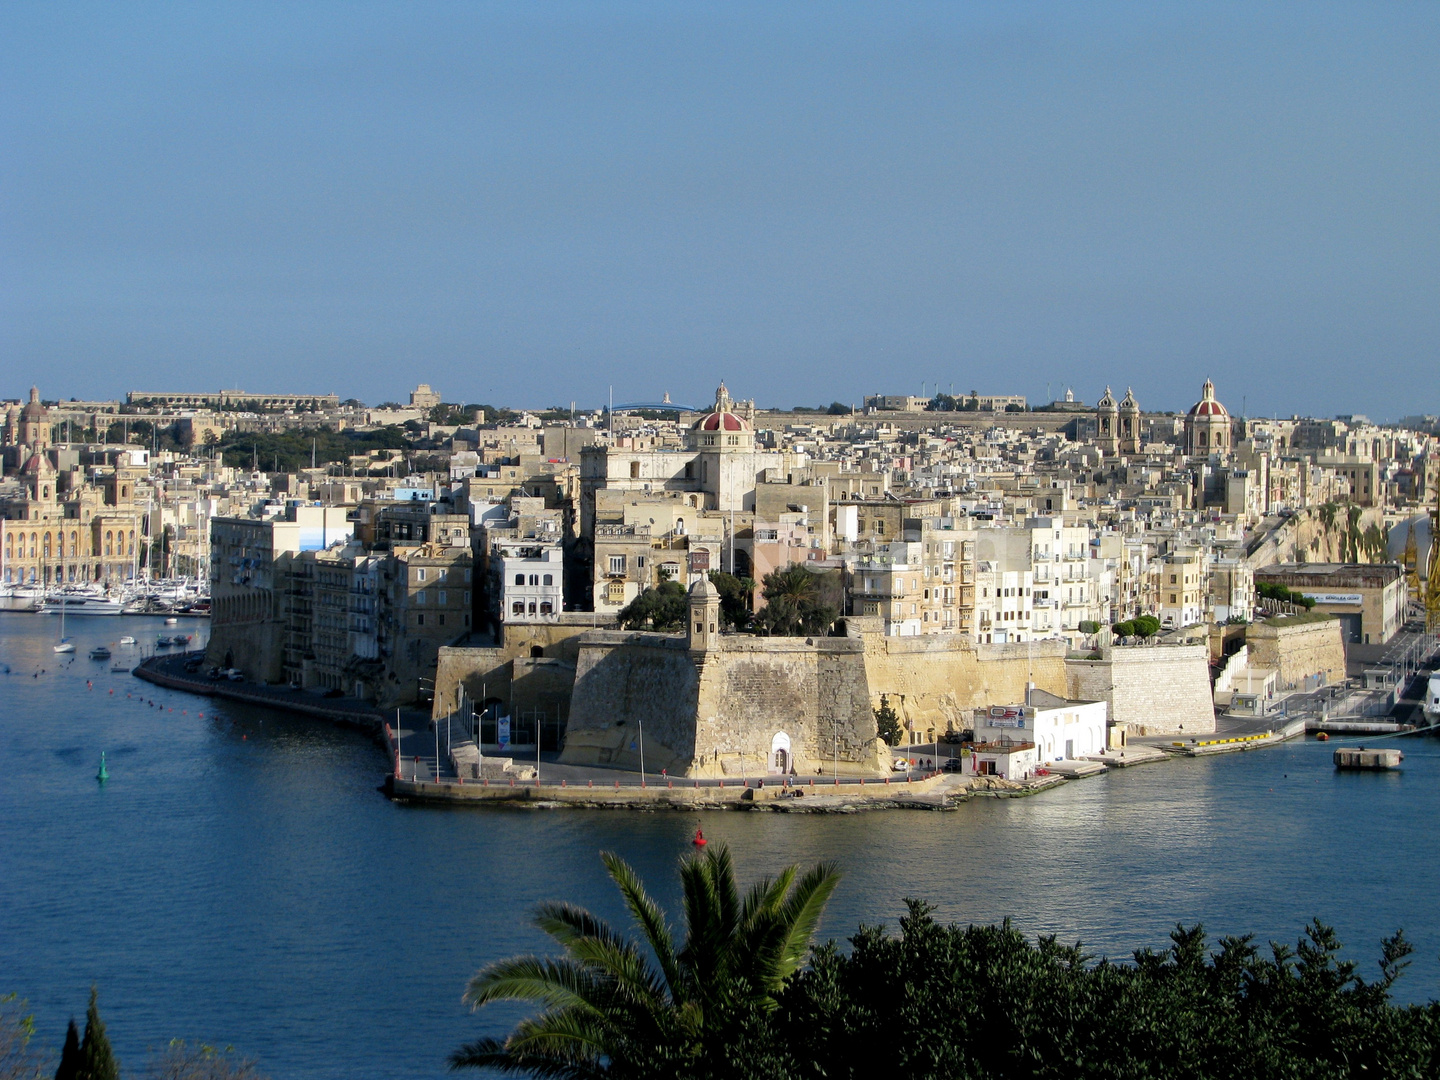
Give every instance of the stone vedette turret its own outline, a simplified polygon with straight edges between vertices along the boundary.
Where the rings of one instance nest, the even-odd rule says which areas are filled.
[[[720,619],[720,596],[717,588],[707,576],[703,576],[689,589],[687,635],[689,648],[692,654],[700,654],[696,659],[703,661],[703,654],[719,645]]]

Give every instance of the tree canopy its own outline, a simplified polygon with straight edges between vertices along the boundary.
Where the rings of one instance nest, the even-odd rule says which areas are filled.
[[[819,862],[803,873],[793,865],[772,879],[761,879],[741,896],[728,848],[718,843],[680,862],[686,939],[677,943],[665,915],[627,864],[609,852],[600,856],[642,937],[643,945],[619,933],[587,911],[564,903],[541,904],[534,921],[565,950],[561,959],[522,956],[489,965],[472,980],[464,998],[473,1009],[508,999],[541,1004],[541,1015],[520,1022],[506,1039],[482,1038],[458,1049],[450,1058],[452,1068],[476,1067],[537,1076],[567,1077],[666,1078],[739,1076],[733,1054],[748,1044],[747,1032],[776,1010],[789,980],[806,960],[819,918],[839,878],[834,866]]]
[[[794,563],[766,574],[762,584],[762,593],[767,605],[755,616],[754,625],[762,632],[778,636],[806,636],[827,634],[839,615],[841,609],[836,598],[832,598],[832,575],[816,574],[800,563]]]
[[[687,614],[688,602],[686,591],[677,581],[665,580],[658,585],[644,590],[618,613],[617,618],[620,626],[626,629],[663,631],[674,630],[684,626]]]

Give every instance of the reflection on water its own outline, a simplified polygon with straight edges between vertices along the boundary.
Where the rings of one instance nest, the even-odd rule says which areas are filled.
[[[236,1044],[284,1077],[441,1076],[447,1051],[515,1013],[469,1017],[458,1000],[466,978],[488,959],[545,944],[526,917],[537,900],[565,897],[621,922],[624,917],[595,855],[608,848],[629,858],[675,911],[674,861],[689,850],[694,814],[443,810],[392,805],[376,792],[384,757],[368,739],[326,725],[156,689],[84,658],[89,648],[127,633],[153,641],[158,619],[73,619],[78,658],[56,661],[46,619],[2,612],[0,616],[0,757],[0,988],[29,996],[46,1039],[58,1045],[67,1016],[82,1009],[90,982],[99,984],[112,1038],[127,1066],[175,1035]],[[1440,996],[1440,934],[1432,902],[1440,887],[1433,828],[1440,806],[1440,745],[1412,738],[1402,774],[1334,773],[1326,745],[1305,743],[1224,758],[1147,766],[1070,784],[1029,800],[975,800],[953,813],[893,812],[838,815],[707,813],[706,836],[732,844],[747,878],[798,860],[835,859],[845,871],[822,932],[844,937],[861,921],[893,921],[907,896],[928,899],[946,920],[988,922],[1010,916],[1028,933],[1056,933],[1113,956],[1162,943],[1176,921],[1290,941],[1313,915],[1334,923],[1369,975],[1381,937],[1402,925],[1419,948],[1402,990],[1413,999]],[[105,749],[112,779],[101,787],[93,777]]]

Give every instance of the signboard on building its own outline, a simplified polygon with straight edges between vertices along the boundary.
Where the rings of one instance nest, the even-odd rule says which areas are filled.
[[[502,716],[497,719],[497,741],[502,751],[508,746],[511,740],[511,719],[507,716]]]
[[[1349,605],[1360,606],[1364,600],[1361,594],[1345,593],[1308,593],[1303,594],[1313,600],[1316,604],[1333,605]]]
[[[689,554],[689,567],[691,573],[700,573],[707,572],[710,568],[710,552],[707,550],[692,550]]]
[[[1025,724],[1025,715],[1026,711],[1024,707],[991,706],[987,720],[987,726],[995,728],[1023,728]]]

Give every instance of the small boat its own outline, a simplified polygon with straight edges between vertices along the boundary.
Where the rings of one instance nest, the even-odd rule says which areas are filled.
[[[119,640],[119,644],[123,646],[134,646],[137,642],[135,637],[130,635],[124,635]]]
[[[59,643],[54,646],[54,652],[59,653],[72,653],[76,651],[75,645],[68,639],[62,639]]]
[[[91,660],[109,660],[112,655],[111,651],[105,646],[101,645],[96,647],[90,651],[89,656]]]
[[[178,623],[178,619],[174,617],[167,617],[164,621],[164,625],[175,625]]]
[[[171,638],[167,636],[162,636],[157,638],[157,647],[164,648],[172,647],[173,642]]]
[[[111,665],[110,670],[113,673],[129,673],[131,669],[125,663],[115,663]]]
[[[190,635],[174,635],[171,642],[175,645],[183,645],[188,644],[191,639]]]
[[[41,613],[58,613],[67,608],[71,614],[86,615],[118,615],[122,613],[122,603],[106,596],[83,595],[63,595],[59,598],[48,598],[43,601],[39,609]]]

